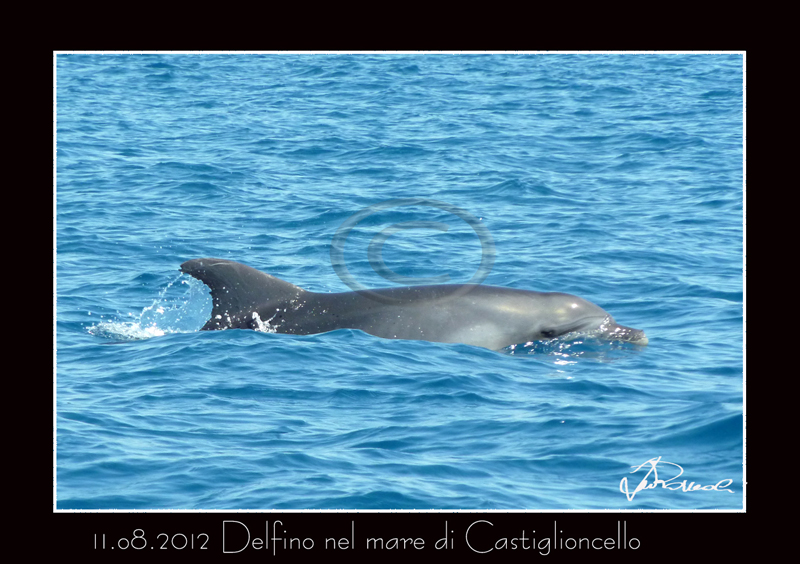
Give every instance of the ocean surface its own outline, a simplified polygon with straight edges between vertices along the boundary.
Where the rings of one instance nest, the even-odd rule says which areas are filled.
[[[149,54],[60,54],[55,57],[55,241],[54,508],[61,510],[114,509],[380,509],[385,510],[742,509],[744,501],[743,56],[735,54],[402,54]],[[353,329],[303,337],[248,330],[199,331],[211,309],[208,287],[178,271],[181,262],[203,256],[239,261],[314,292],[344,292],[353,280],[367,288],[479,278],[487,285],[575,294],[602,306],[620,323],[646,331],[649,346],[577,338],[530,342],[495,351],[467,345],[381,339]],[[350,280],[338,275],[331,258],[331,242],[343,225],[349,229],[342,254]],[[376,248],[385,268],[376,268]]]

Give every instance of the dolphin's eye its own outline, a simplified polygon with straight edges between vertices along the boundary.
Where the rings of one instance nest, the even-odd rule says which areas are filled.
[[[553,330],[543,330],[541,333],[544,338],[553,338],[555,335],[555,331]]]

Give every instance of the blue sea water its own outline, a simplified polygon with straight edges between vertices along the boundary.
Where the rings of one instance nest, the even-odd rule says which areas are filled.
[[[396,55],[336,54],[60,54],[56,56],[56,414],[56,509],[681,509],[743,509],[743,61],[741,55],[645,54]],[[577,294],[605,308],[620,323],[647,331],[649,346],[557,339],[494,351],[465,345],[380,339],[353,329],[303,337],[246,330],[199,332],[211,308],[206,286],[178,272],[180,263],[196,257],[234,259],[315,292],[349,291],[331,263],[331,241],[342,224],[359,211],[398,198],[423,198],[417,205],[388,204],[353,227],[345,243],[345,265],[357,282],[371,288],[395,285],[370,262],[369,245],[383,234],[383,260],[392,272],[407,279],[467,282],[493,248],[494,264],[484,284]],[[624,477],[633,491],[658,457],[658,478],[676,480],[626,496],[619,488]],[[489,252],[471,226],[436,202],[463,209],[491,234]],[[402,229],[406,222],[427,222],[428,229]]]

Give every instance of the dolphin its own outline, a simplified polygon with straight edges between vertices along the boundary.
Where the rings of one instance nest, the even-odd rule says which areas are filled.
[[[241,329],[258,329],[272,332],[302,335],[323,333],[344,328],[357,329],[382,338],[416,340],[449,343],[460,343],[497,350],[513,345],[554,338],[570,333],[585,333],[604,340],[618,340],[645,346],[649,342],[644,331],[617,324],[611,315],[597,305],[577,296],[556,292],[539,292],[476,284],[448,284],[398,287],[338,293],[317,293],[309,291],[240,263],[224,259],[202,258],[186,261],[181,266],[181,271],[203,282],[211,289],[212,305],[211,317],[200,330]]]

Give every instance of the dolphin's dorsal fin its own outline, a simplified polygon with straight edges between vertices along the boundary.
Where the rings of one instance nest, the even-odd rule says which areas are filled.
[[[213,307],[210,320],[203,326],[202,330],[249,327],[252,319],[252,313],[263,307],[273,303],[277,305],[289,303],[293,300],[302,299],[306,291],[292,284],[242,264],[224,259],[204,258],[187,261],[181,265],[181,271],[205,283],[211,290]]]

